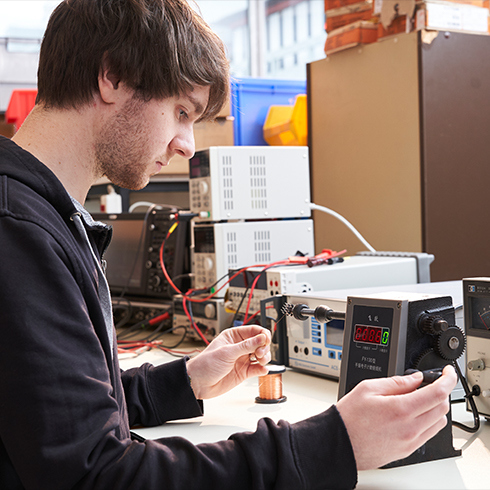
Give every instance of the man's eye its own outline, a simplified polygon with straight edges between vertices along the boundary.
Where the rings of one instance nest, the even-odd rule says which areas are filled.
[[[186,119],[188,118],[188,114],[183,110],[180,110],[179,112],[179,116],[180,118],[184,118]]]

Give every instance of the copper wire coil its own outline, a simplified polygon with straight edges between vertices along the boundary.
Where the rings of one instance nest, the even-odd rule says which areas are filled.
[[[280,403],[286,401],[286,396],[283,396],[282,389],[283,385],[282,380],[282,374],[285,370],[285,368],[281,366],[270,366],[268,375],[258,376],[259,390],[259,396],[254,400],[258,403]]]

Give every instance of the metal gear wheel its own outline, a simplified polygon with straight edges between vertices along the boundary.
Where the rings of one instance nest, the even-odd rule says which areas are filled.
[[[438,335],[435,348],[437,352],[442,358],[450,361],[458,359],[464,352],[466,344],[466,339],[465,335],[459,327],[455,326],[450,326],[447,330]]]
[[[440,368],[443,368],[447,363],[433,348],[429,348],[422,352],[417,358],[413,367],[415,369],[422,371]]]

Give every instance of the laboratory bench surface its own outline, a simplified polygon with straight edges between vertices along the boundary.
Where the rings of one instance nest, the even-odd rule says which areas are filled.
[[[338,386],[337,381],[298,372],[288,368],[283,375],[283,394],[287,397],[287,401],[277,404],[257,404],[254,399],[258,396],[258,378],[251,378],[224,395],[204,402],[204,415],[198,418],[172,422],[153,428],[143,428],[136,431],[141,436],[148,439],[177,436],[183,437],[196,444],[226,439],[233,433],[245,431],[254,431],[260,418],[268,417],[276,422],[282,419],[293,423],[323,411],[336,402]],[[362,490],[383,489],[387,490],[400,489],[412,490],[419,489],[443,490],[462,489],[490,489],[490,424],[481,416],[481,429],[475,434],[469,433],[453,426],[454,447],[462,450],[462,456],[396,468],[365,471],[359,472],[357,489]],[[153,349],[135,358],[121,358],[121,368],[125,369],[149,362],[155,365],[174,360],[173,356],[157,349]],[[464,403],[452,404],[452,419],[470,426],[474,425],[472,414],[467,411]]]

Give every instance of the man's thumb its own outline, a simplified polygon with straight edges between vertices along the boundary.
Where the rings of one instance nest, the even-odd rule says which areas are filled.
[[[390,383],[387,390],[385,389],[384,394],[389,395],[398,395],[408,393],[413,391],[419,387],[423,380],[423,375],[421,371],[417,371],[411,374],[400,376],[394,376],[387,379]]]

